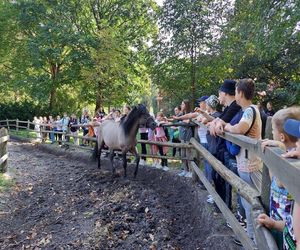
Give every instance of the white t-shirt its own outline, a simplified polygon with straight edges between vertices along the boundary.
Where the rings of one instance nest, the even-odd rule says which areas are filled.
[[[241,148],[240,152],[239,153],[236,157],[237,161],[237,166],[240,172],[250,172],[261,171],[262,169],[262,161],[257,155],[250,151],[245,149],[246,148]],[[245,135],[245,136],[259,140],[261,139],[262,122],[261,121],[260,113],[258,109],[255,105],[250,105],[255,109],[256,113],[256,117],[252,127]],[[244,111],[242,118],[241,118],[240,122],[244,122],[248,124],[250,129],[253,121],[253,111],[251,107],[249,105]]]

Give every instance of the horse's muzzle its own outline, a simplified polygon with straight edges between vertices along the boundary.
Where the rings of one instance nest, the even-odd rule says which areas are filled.
[[[150,128],[153,130],[158,126],[156,122],[152,122],[150,125]]]

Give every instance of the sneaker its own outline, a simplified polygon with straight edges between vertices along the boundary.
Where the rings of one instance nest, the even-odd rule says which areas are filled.
[[[213,198],[212,195],[208,195],[207,198],[208,199]]]
[[[242,246],[242,244],[238,239],[234,237],[233,239],[234,243],[240,246]]]
[[[214,201],[212,197],[207,199],[207,203],[214,204]]]
[[[182,177],[186,175],[187,171],[184,170],[177,175],[181,177]]]
[[[169,169],[169,167],[165,166],[162,168],[164,171],[168,171]]]
[[[187,172],[184,177],[191,178],[192,178],[192,172]]]
[[[139,163],[139,165],[144,166],[145,164],[145,162],[142,158]]]
[[[156,164],[156,168],[158,169],[162,169],[163,168],[160,164]]]
[[[232,228],[229,222],[226,222],[226,226],[231,229],[232,229]]]

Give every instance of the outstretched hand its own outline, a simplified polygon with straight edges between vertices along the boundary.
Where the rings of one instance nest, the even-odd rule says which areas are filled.
[[[284,154],[282,154],[282,157],[287,158],[300,158],[300,151],[298,150],[294,150],[289,152],[288,152]]]
[[[260,214],[258,217],[258,224],[259,222],[262,226],[263,225],[269,229],[273,229],[275,224],[275,221],[268,216],[269,215],[264,214]]]

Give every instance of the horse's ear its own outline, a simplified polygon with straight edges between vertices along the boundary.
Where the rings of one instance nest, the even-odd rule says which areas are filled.
[[[148,112],[147,111],[147,109],[145,105],[143,104],[138,104],[138,109],[142,111],[144,113]]]

